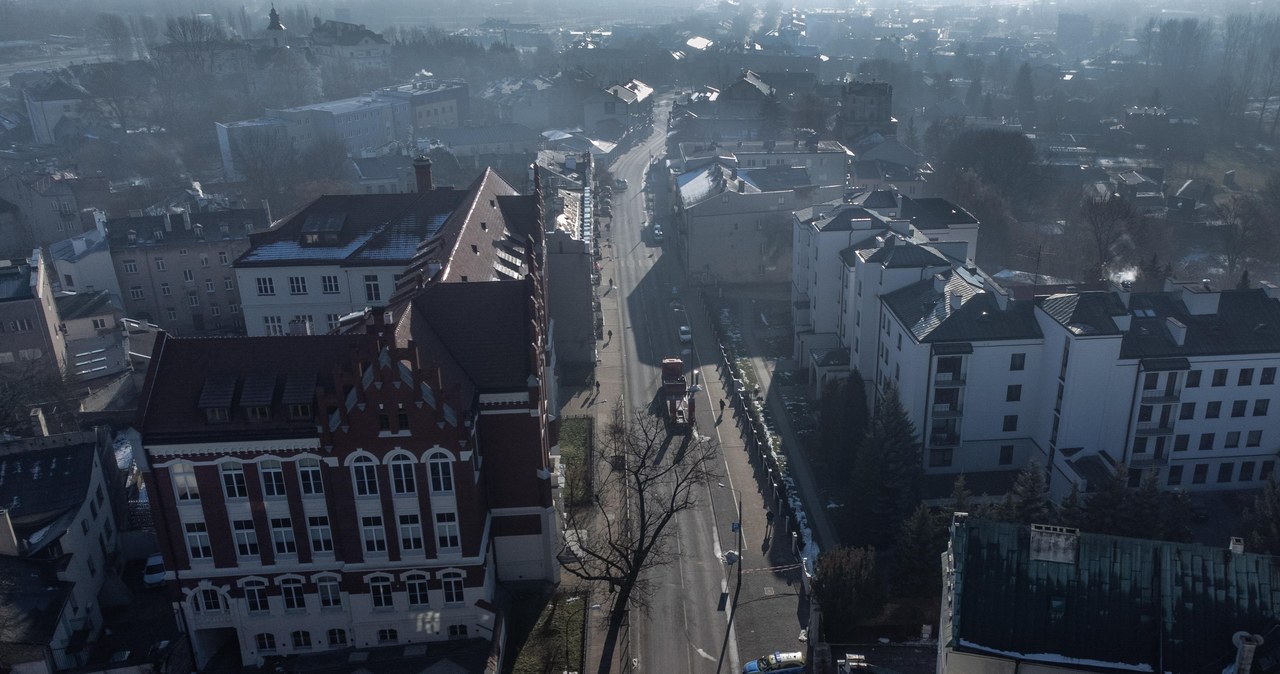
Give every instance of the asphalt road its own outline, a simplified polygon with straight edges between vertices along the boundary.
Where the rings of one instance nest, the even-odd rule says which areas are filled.
[[[724,564],[722,552],[736,548],[736,539],[729,532],[737,510],[735,493],[721,485],[730,480],[730,468],[718,460],[717,472],[727,475],[700,487],[701,506],[678,516],[672,548],[676,555],[676,563],[654,570],[649,579],[653,591],[646,609],[634,612],[629,655],[633,659],[631,671],[691,673],[741,672],[737,637],[729,619],[732,610],[721,607],[722,593],[733,590],[735,568]],[[613,274],[620,295],[618,325],[624,327],[607,348],[623,349],[624,400],[629,411],[648,409],[659,387],[661,359],[679,354],[687,363],[700,363],[692,344],[679,342],[678,326],[701,323],[671,305],[674,298],[691,301],[676,256],[665,257],[646,226],[652,217],[643,185],[649,161],[664,154],[668,99],[659,99],[653,133],[612,165],[613,176],[629,181],[629,190],[613,193],[612,244],[604,254],[616,258]],[[711,435],[716,428],[711,397],[704,393],[698,400],[699,432]],[[708,335],[695,333],[695,344],[710,339]],[[659,215],[657,219],[665,224],[670,219]]]

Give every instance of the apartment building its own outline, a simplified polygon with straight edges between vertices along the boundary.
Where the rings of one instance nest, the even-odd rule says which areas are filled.
[[[59,330],[54,292],[51,283],[49,266],[40,251],[36,250],[29,259],[11,260],[0,260],[0,367],[9,372],[35,373],[46,368],[58,373],[64,372],[66,367],[66,341],[63,332]]]
[[[237,654],[243,666],[258,666],[269,656],[374,648],[397,649],[399,656],[441,640],[476,639],[492,643],[491,672],[502,659],[505,630],[495,599],[500,582],[558,580],[558,533],[551,488],[555,449],[554,350],[548,335],[540,226],[531,196],[524,199],[528,216],[509,226],[524,237],[524,275],[465,283],[450,277],[448,269],[494,264],[489,253],[477,264],[472,249],[424,245],[387,310],[368,311],[332,335],[209,339],[159,338],[140,409],[145,478],[151,492],[171,595],[201,668],[222,648]]]
[[[127,317],[158,325],[171,334],[192,335],[215,333],[238,333],[245,326],[241,312],[241,292],[230,264],[249,247],[249,235],[270,227],[270,215],[265,208],[247,209],[202,210],[169,208],[157,215],[141,215],[107,220],[107,238]]]

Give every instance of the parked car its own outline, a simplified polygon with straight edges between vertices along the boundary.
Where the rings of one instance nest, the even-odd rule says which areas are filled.
[[[143,585],[148,588],[158,587],[164,584],[166,570],[164,565],[163,556],[159,553],[153,553],[146,560],[143,571]]]
[[[662,243],[664,239],[664,234],[662,229],[659,225],[655,224],[652,229],[652,237],[655,243]]]
[[[684,343],[691,342],[692,338],[690,326],[686,325],[681,325],[678,330],[679,332],[679,340]]]
[[[625,191],[629,188],[629,184],[627,180],[619,178],[620,179],[615,180],[614,187],[619,191]]]
[[[801,652],[777,652],[749,662],[743,667],[744,674],[766,673],[773,674],[799,674],[805,671],[805,654]]]

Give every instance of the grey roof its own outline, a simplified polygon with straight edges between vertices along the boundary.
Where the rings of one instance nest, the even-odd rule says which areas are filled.
[[[0,506],[8,510],[18,537],[34,545],[40,541],[30,541],[45,526],[70,509],[77,509],[85,499],[94,463],[95,440],[91,433],[18,440],[0,444]]]
[[[129,246],[146,246],[153,245],[166,246],[193,241],[244,238],[247,224],[254,231],[263,230],[270,226],[266,210],[261,208],[190,211],[189,216],[192,228],[186,230],[182,212],[171,213],[169,217],[170,223],[166,230],[164,215],[131,216],[109,219],[106,224],[108,241],[112,249],[119,250]],[[195,228],[196,224],[202,227],[201,237],[197,237]],[[159,231],[164,231],[163,238],[157,239],[154,234]],[[132,230],[137,238],[131,242],[128,235]],[[227,226],[227,234],[222,234],[222,226]]]
[[[924,246],[902,239],[896,235],[886,236],[884,245],[866,257],[867,262],[882,264],[886,268],[918,268],[937,266],[945,266],[950,264],[946,257],[931,247]]]
[[[1052,318],[1076,335],[1115,335],[1121,333],[1112,317],[1125,315],[1126,309],[1111,292],[1088,292],[1055,294],[1037,299],[1039,306]]]
[[[978,222],[974,217],[962,208],[942,198],[923,198],[913,199],[903,195],[900,217],[911,221],[914,226],[922,230],[945,228],[954,225],[972,225]]]
[[[843,207],[831,214],[826,218],[816,222],[817,228],[821,231],[828,232],[862,230],[870,229],[877,224],[881,229],[886,225],[884,219],[877,214],[860,207]],[[853,226],[856,221],[857,226]]]
[[[0,556],[0,662],[8,666],[31,662],[44,662],[45,646],[51,646],[68,596],[73,588],[72,583],[57,580],[56,575],[48,564],[35,562],[16,557]]]
[[[1029,303],[1010,302],[1005,311],[1000,310],[994,299],[980,288],[980,278],[965,270],[954,270],[942,273],[945,283],[942,292],[936,291],[934,279],[926,279],[887,294],[881,299],[899,321],[911,331],[916,340],[923,343],[1016,340],[1041,338],[1042,334],[1036,322]],[[960,307],[952,307],[952,294],[960,296]]]
[[[105,237],[99,234],[97,230],[92,230],[79,235],[50,244],[49,251],[51,259],[73,262],[77,261],[92,253],[110,251]],[[76,238],[84,241],[84,248],[77,253],[73,242]]]
[[[883,210],[887,209],[894,210],[898,208],[897,196],[895,192],[891,190],[881,189],[876,189],[860,193],[850,200],[850,203],[856,204],[868,209]]]
[[[39,101],[80,100],[92,98],[91,94],[81,86],[59,77],[45,84],[28,89],[26,93],[32,100]]]
[[[55,297],[55,302],[59,319],[64,321],[112,313],[116,311],[111,299],[109,291],[104,290],[95,292],[83,292]]]
[[[1191,315],[1182,301],[1179,292],[1134,294],[1130,300],[1130,307],[1135,313],[1129,332],[1123,338],[1120,357],[1125,359],[1226,354],[1271,353],[1280,352],[1280,302],[1270,298],[1263,289],[1221,290],[1217,314]],[[1183,346],[1176,345],[1169,333],[1167,320],[1170,316],[1188,327]]]
[[[806,167],[797,167],[772,165],[767,167],[746,169],[739,169],[737,174],[739,178],[754,186],[761,192],[784,191],[806,186],[813,184]]]
[[[30,287],[31,271],[26,260],[13,260],[8,267],[0,267],[0,302],[7,301],[28,300],[34,298]]]
[[[352,161],[356,169],[358,177],[362,180],[376,180],[397,179],[407,170],[412,170],[412,161],[409,157],[402,155],[388,155],[379,157],[359,158],[353,158]]]

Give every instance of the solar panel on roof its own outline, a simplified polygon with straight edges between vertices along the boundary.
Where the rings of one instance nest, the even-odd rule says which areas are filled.
[[[314,397],[316,378],[315,373],[291,373],[286,375],[286,379],[281,402],[286,405],[310,403]]]
[[[212,375],[205,380],[198,404],[198,408],[206,408],[229,407],[234,393],[236,379],[235,375]]]
[[[254,373],[246,376],[241,390],[240,405],[252,407],[270,405],[273,399],[276,381],[275,374]]]

